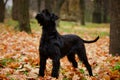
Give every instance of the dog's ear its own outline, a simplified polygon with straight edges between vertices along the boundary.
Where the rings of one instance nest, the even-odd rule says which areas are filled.
[[[37,15],[39,15],[38,13],[35,17],[36,20],[37,18],[37,21],[39,16]]]
[[[51,20],[54,21],[58,20],[60,18],[58,16],[52,13],[51,16]]]

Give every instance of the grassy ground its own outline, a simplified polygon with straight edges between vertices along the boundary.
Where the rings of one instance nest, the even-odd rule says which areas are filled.
[[[84,35],[89,34],[89,36],[93,37],[98,35],[102,37],[109,36],[109,26],[111,25],[107,24],[99,24],[91,23],[87,23],[85,24],[87,25],[83,26],[75,22],[73,22],[61,21],[60,24],[59,28],[58,26],[57,28],[59,32],[63,34],[70,33],[76,34],[82,37],[84,37]],[[41,28],[37,22],[36,20],[32,19],[30,21],[31,28],[33,32],[37,32],[35,31],[40,32],[41,32]],[[15,21],[9,19],[7,20],[6,20],[5,24],[8,26],[10,26],[16,30],[18,30],[18,23]]]
[[[61,22],[60,24],[60,28],[58,29],[62,32],[63,30],[64,32],[77,34],[81,36],[85,36],[83,35],[88,34],[90,36],[95,36],[100,35],[102,37],[109,36],[109,24],[100,24],[88,23],[87,22],[85,26],[80,25],[74,22]]]

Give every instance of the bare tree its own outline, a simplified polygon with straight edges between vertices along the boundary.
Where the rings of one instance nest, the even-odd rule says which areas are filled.
[[[41,6],[43,7],[44,6],[44,8],[42,8],[42,9],[48,9],[49,11],[54,12],[56,13],[56,15],[58,15],[59,16],[60,15],[61,8],[65,0],[38,0],[38,6],[40,6],[40,8],[41,8]],[[40,10],[41,10],[41,9]]]
[[[5,6],[8,0],[0,0],[0,22],[4,22],[5,14]],[[4,1],[5,1],[5,2],[4,3]]]
[[[42,11],[44,9],[48,9],[49,11],[53,11],[53,7],[54,3],[53,5],[54,1],[52,0],[37,0],[38,5],[37,3],[38,9],[38,11]]]
[[[18,20],[19,10],[19,5],[20,5],[18,0],[13,0],[12,13],[12,19],[14,20]]]
[[[30,23],[29,12],[29,0],[16,0],[18,1],[20,5],[19,6],[19,17],[18,15],[19,21],[19,27],[20,31],[24,31],[28,33],[31,33]]]
[[[93,17],[92,19],[94,20],[91,20],[95,23],[101,23],[102,21],[102,0],[94,0],[94,4],[93,2],[94,6]]]
[[[85,25],[85,0],[79,0],[80,13],[81,17],[80,16],[81,24],[81,25]]]
[[[41,0],[37,0],[38,5],[37,3],[38,7],[38,12],[40,12]]]
[[[59,16],[60,14],[61,8],[63,4],[65,1],[66,0],[56,0],[55,9],[54,8],[55,13]]]
[[[120,0],[115,0],[117,1],[111,0],[110,0],[111,2],[110,1],[111,6],[110,4],[111,12],[111,17],[110,30],[110,53],[114,54],[115,56],[116,54],[120,55]]]
[[[102,0],[103,5],[102,3],[103,7],[103,22],[106,23],[108,22],[108,18],[109,14],[108,15],[109,7],[109,0]]]
[[[54,5],[53,2],[55,1],[51,0],[45,0],[45,8],[49,10],[51,13],[52,9],[52,5]]]
[[[65,1],[66,0],[56,0],[56,2],[55,6],[54,11],[57,16],[61,16],[60,15],[61,8],[63,4]],[[59,26],[59,21],[60,23],[59,19],[56,23],[57,23],[57,26]]]

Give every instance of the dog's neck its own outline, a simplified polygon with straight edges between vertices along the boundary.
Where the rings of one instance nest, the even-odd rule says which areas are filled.
[[[56,28],[56,24],[53,24],[49,25],[43,25],[42,30],[42,37],[45,39],[53,38],[57,36],[58,34],[59,36],[59,34]]]

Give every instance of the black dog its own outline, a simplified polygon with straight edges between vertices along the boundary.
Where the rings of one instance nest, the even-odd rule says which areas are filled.
[[[42,35],[39,48],[40,56],[40,63],[39,76],[44,76],[44,72],[46,64],[46,60],[49,58],[51,58],[53,63],[52,76],[53,77],[54,77],[58,78],[59,74],[60,60],[60,58],[64,57],[66,55],[69,61],[72,63],[73,67],[77,68],[77,63],[75,59],[75,54],[77,54],[79,58],[85,65],[88,71],[90,76],[93,76],[91,67],[89,63],[88,62],[85,49],[84,43],[91,43],[95,42],[100,38],[98,37],[94,40],[90,41],[86,41],[82,39],[76,35],[71,34],[69,35],[61,35],[57,32],[56,28],[56,24],[55,22],[58,18],[55,14],[51,13],[47,10],[46,9],[41,12],[42,13],[37,14],[36,18],[38,22],[38,23],[42,25]]]

